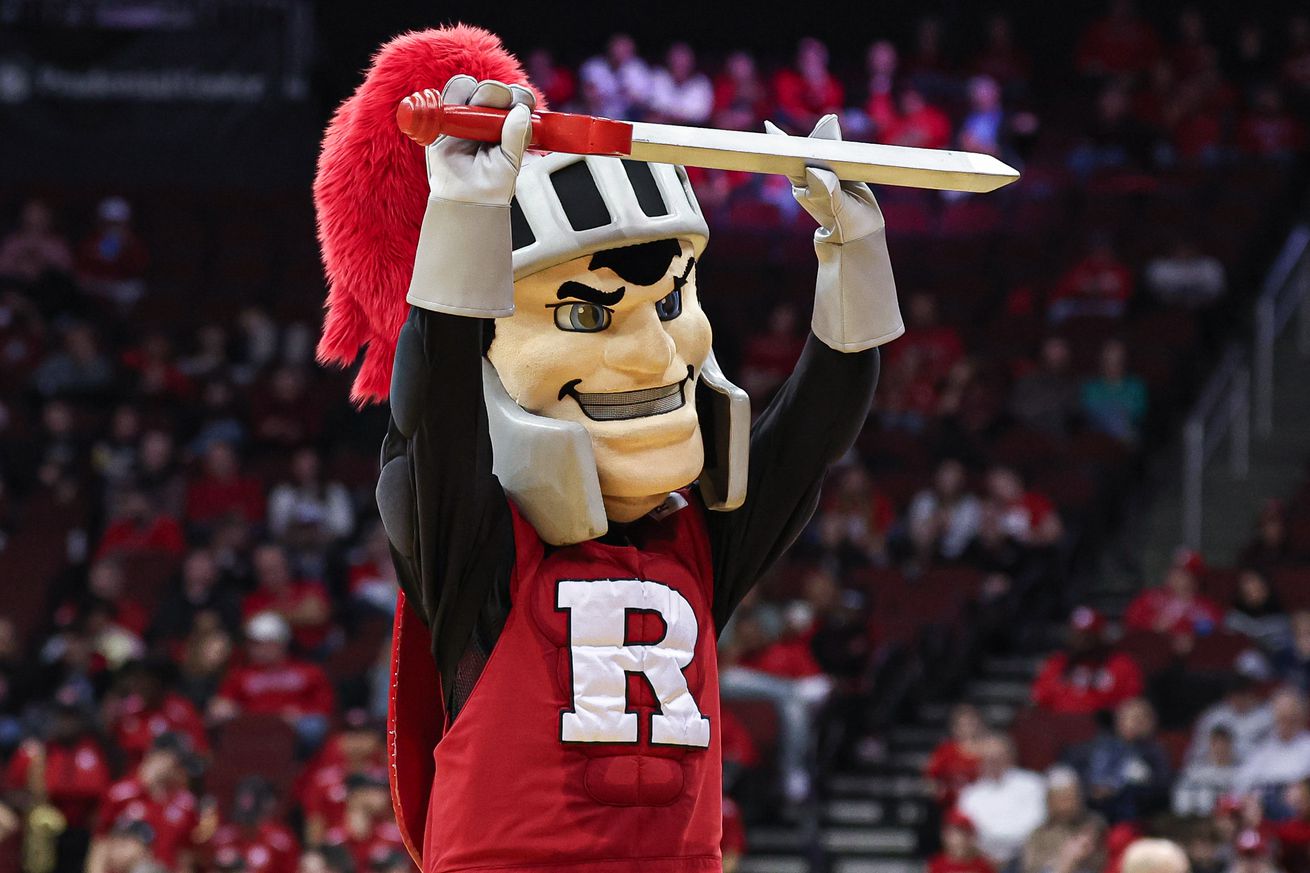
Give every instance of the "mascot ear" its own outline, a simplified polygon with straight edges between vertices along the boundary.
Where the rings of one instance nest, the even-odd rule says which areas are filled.
[[[396,107],[404,97],[426,88],[443,88],[452,75],[461,74],[531,87],[517,59],[490,32],[465,24],[404,34],[381,47],[358,90],[341,104],[325,132],[314,187],[318,231],[329,289],[325,322],[317,353],[321,362],[349,367],[367,346],[352,392],[352,400],[360,404],[384,400],[388,396],[395,342],[409,308],[405,302],[428,193],[423,150],[400,132],[395,120]],[[537,107],[546,109],[544,99],[537,93]]]

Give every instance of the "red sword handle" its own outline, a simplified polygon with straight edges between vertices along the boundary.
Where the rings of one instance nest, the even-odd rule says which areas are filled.
[[[401,131],[420,145],[427,145],[444,135],[485,142],[498,142],[507,110],[467,105],[442,105],[439,91],[427,89],[403,99],[397,108],[396,119]],[[565,153],[625,156],[631,152],[632,127],[629,123],[585,115],[542,111],[533,113],[531,148]]]

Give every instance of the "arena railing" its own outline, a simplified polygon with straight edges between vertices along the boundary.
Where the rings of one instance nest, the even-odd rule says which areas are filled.
[[[1206,469],[1220,449],[1227,446],[1229,474],[1236,479],[1245,478],[1250,469],[1252,425],[1259,436],[1268,437],[1273,431],[1275,363],[1275,344],[1299,312],[1297,346],[1301,355],[1310,355],[1310,225],[1298,224],[1291,232],[1267,274],[1261,294],[1254,306],[1254,334],[1250,351],[1239,340],[1232,343],[1202,391],[1183,427],[1181,510],[1183,543],[1196,550],[1202,549],[1205,504],[1204,481]]]

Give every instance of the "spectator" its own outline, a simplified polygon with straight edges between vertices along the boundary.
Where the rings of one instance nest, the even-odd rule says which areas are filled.
[[[179,518],[185,510],[185,483],[177,460],[173,436],[169,431],[151,427],[142,434],[138,444],[131,483],[148,494],[164,513]]]
[[[1155,132],[1134,113],[1131,88],[1120,80],[1112,80],[1104,85],[1098,94],[1094,112],[1090,113],[1075,145],[1070,149],[1067,162],[1071,170],[1084,178],[1100,171],[1142,171],[1150,169],[1154,165]]]
[[[1304,691],[1310,691],[1310,611],[1300,610],[1290,616],[1290,641],[1276,656],[1275,665],[1282,680]]]
[[[737,873],[742,858],[746,851],[745,829],[743,825],[740,808],[732,798],[725,794],[722,800],[723,816],[723,825],[721,841],[722,873]]]
[[[146,494],[137,488],[122,493],[111,522],[107,527],[95,551],[95,558],[99,560],[115,556],[155,555],[181,556],[186,547],[181,527],[177,519],[162,513]]]
[[[171,734],[184,738],[187,745],[196,755],[208,755],[209,743],[203,720],[191,701],[169,689],[165,681],[168,668],[165,664],[139,662],[121,670],[115,689],[108,695],[104,709],[105,722],[118,750],[124,753],[128,766],[136,768],[162,735]]]
[[[240,625],[240,606],[235,593],[230,586],[221,584],[221,575],[213,553],[207,549],[196,549],[189,552],[182,564],[180,583],[170,588],[157,612],[150,633],[152,639],[168,645],[174,645],[185,639],[193,630],[202,614],[213,615],[217,625],[232,633],[236,632]]]
[[[1070,268],[1058,281],[1053,291],[1047,315],[1054,325],[1075,317],[1089,317],[1121,319],[1134,292],[1134,282],[1132,272],[1118,257],[1108,237],[1102,234],[1093,238],[1084,257]]]
[[[1149,69],[1161,55],[1160,43],[1153,27],[1139,15],[1131,0],[1111,0],[1107,16],[1088,27],[1081,36],[1075,55],[1077,69],[1088,76],[1107,77],[1128,74],[1139,74]]]
[[[939,108],[929,103],[918,88],[912,85],[903,85],[901,89],[898,102],[898,113],[879,132],[877,141],[891,145],[939,149],[949,147],[951,136],[951,125],[949,117]]]
[[[205,450],[200,474],[192,479],[187,488],[186,503],[186,517],[190,523],[208,528],[225,515],[234,514],[250,522],[262,522],[265,512],[265,498],[262,485],[256,477],[242,473],[235,449],[225,442],[214,442]]]
[[[916,493],[909,506],[906,518],[911,543],[918,561],[925,564],[938,560],[955,561],[962,559],[970,543],[977,535],[981,520],[981,502],[976,495],[967,490],[966,471],[963,462],[949,457],[940,463],[934,475],[932,487]]]
[[[1162,839],[1142,838],[1134,841],[1124,850],[1120,867],[1121,873],[1188,873],[1189,869],[1187,856],[1178,845],[1170,841]]]
[[[13,802],[24,815],[41,804],[51,804],[64,819],[65,827],[56,844],[56,871],[80,870],[95,812],[111,781],[110,767],[103,748],[92,728],[87,709],[68,688],[62,688],[56,694],[43,725],[42,737],[25,740],[7,764],[4,783],[8,802]]]
[[[115,196],[102,200],[97,209],[97,224],[95,230],[78,246],[77,271],[83,286],[90,292],[122,307],[134,305],[145,292],[144,279],[149,256],[144,243],[133,228],[132,207],[124,198]]]
[[[362,710],[351,710],[346,715],[342,730],[328,740],[314,760],[307,767],[298,784],[297,797],[304,813],[306,841],[312,844],[321,843],[324,835],[329,829],[343,824],[346,808],[346,781],[351,776],[386,766],[386,749],[383,741],[385,725],[371,720]]]
[[[188,771],[195,772],[193,752],[183,736],[166,732],[157,738],[132,775],[109,787],[98,814],[98,826],[88,854],[87,873],[105,873],[107,857],[112,841],[111,835],[116,824],[125,820],[144,822],[155,834],[150,848],[155,858],[169,871],[190,871],[199,847],[195,836],[200,817],[197,800],[187,787]]]
[[[253,560],[256,588],[242,600],[242,614],[247,621],[260,614],[270,612],[280,615],[292,629],[294,642],[300,651],[307,653],[320,652],[326,644],[331,630],[331,605],[323,586],[319,581],[295,578],[285,549],[276,544],[266,543],[254,549]]]
[[[1193,311],[1203,309],[1218,301],[1226,292],[1226,278],[1222,263],[1212,255],[1204,254],[1189,238],[1180,236],[1173,244],[1168,254],[1154,258],[1146,265],[1145,280],[1147,288],[1160,302]]]
[[[832,681],[823,674],[809,647],[813,617],[804,607],[793,610],[776,631],[770,631],[763,609],[740,609],[720,647],[720,686],[723,700],[746,699],[767,701],[777,709],[779,722],[778,758],[784,796],[789,803],[798,804],[810,797],[811,777],[808,762],[812,741],[813,714],[828,698],[832,690]]]
[[[816,516],[814,524],[819,543],[827,554],[834,556],[844,566],[884,565],[887,560],[887,539],[895,519],[895,511],[889,499],[875,487],[867,470],[860,462],[849,464],[835,473],[836,481],[823,498],[823,504]]]
[[[1198,592],[1197,575],[1204,570],[1205,564],[1199,554],[1186,549],[1179,549],[1166,575],[1163,586],[1145,590],[1131,602],[1124,616],[1125,625],[1128,629],[1191,635],[1206,635],[1220,627],[1223,621],[1223,611],[1218,605]]]
[[[724,63],[723,70],[714,82],[714,106],[713,127],[720,128],[757,131],[771,110],[771,102],[767,87],[760,77],[753,56],[748,52],[739,50],[730,53]]]
[[[1280,867],[1288,873],[1306,873],[1310,868],[1310,780],[1301,780],[1288,786],[1284,793],[1284,805],[1290,814],[1287,819],[1272,823],[1273,835],[1278,844]]]
[[[895,96],[898,86],[898,52],[893,42],[883,39],[871,44],[866,55],[868,97],[864,107],[874,139],[881,139],[888,128],[895,124],[900,112]]]
[[[1025,842],[1046,817],[1045,782],[1038,774],[1015,767],[1013,743],[1008,736],[993,734],[982,741],[981,750],[980,779],[961,790],[958,808],[974,822],[977,828],[979,845],[986,858],[999,867],[1003,867],[1017,857]]]
[[[1300,691],[1290,688],[1283,688],[1276,692],[1270,700],[1274,728],[1270,735],[1256,745],[1242,762],[1237,774],[1236,787],[1240,792],[1259,791],[1268,798],[1274,796],[1288,785],[1310,776],[1310,732],[1306,728],[1306,699]]]
[[[137,636],[144,634],[149,618],[147,610],[135,599],[126,596],[124,572],[121,563],[112,557],[93,563],[87,574],[87,593],[92,598],[103,602],[112,609],[114,621]],[[77,603],[69,603],[63,608],[75,610],[79,607]]]
[[[994,79],[984,74],[970,78],[968,85],[969,109],[961,125],[959,136],[960,147],[965,150],[995,155],[1001,154],[1006,117],[1002,104],[1001,86]]]
[[[1272,861],[1272,849],[1265,835],[1258,829],[1250,829],[1240,832],[1234,844],[1234,857],[1229,873],[1281,873]]]
[[[45,358],[33,373],[32,382],[37,392],[45,397],[62,397],[85,398],[100,395],[109,388],[114,378],[114,369],[108,358],[101,353],[93,330],[85,324],[73,324],[64,331],[61,349]]]
[[[1084,382],[1081,391],[1081,404],[1086,422],[1093,429],[1124,443],[1132,444],[1137,442],[1147,409],[1147,389],[1144,382],[1137,376],[1127,372],[1126,364],[1127,350],[1122,340],[1110,339],[1103,345],[1100,356],[1098,377]]]
[[[308,850],[302,855],[296,873],[362,873],[362,871],[357,871],[351,853],[342,846],[324,846]]]
[[[1030,835],[1024,846],[1018,873],[1100,873],[1105,869],[1106,859],[1104,840],[1107,825],[1104,818],[1086,807],[1078,774],[1068,766],[1055,766],[1047,773],[1046,821]]]
[[[255,394],[250,413],[253,434],[257,443],[273,449],[290,450],[315,441],[322,428],[322,411],[320,403],[310,394],[307,373],[301,368],[287,365],[275,370],[264,387]]]
[[[1265,741],[1274,729],[1272,708],[1261,699],[1257,683],[1253,678],[1235,673],[1228,681],[1224,698],[1204,711],[1196,722],[1187,756],[1188,763],[1200,762],[1210,756],[1211,737],[1214,731],[1221,728],[1231,737],[1234,760],[1238,763],[1248,760],[1254,749]]]
[[[1121,702],[1115,710],[1114,731],[1104,733],[1088,743],[1070,750],[1068,758],[1086,784],[1090,806],[1100,812],[1112,823],[1141,820],[1167,807],[1170,769],[1165,751],[1154,738],[1156,719],[1153,707],[1141,697]]]
[[[949,736],[941,741],[934,750],[925,767],[925,775],[933,784],[936,799],[939,806],[948,810],[954,807],[963,788],[978,778],[983,740],[987,737],[986,726],[977,708],[971,704],[961,703],[952,708],[949,720]]]
[[[277,796],[272,786],[260,776],[246,776],[238,785],[234,794],[227,822],[217,829],[209,843],[216,859],[225,852],[235,852],[244,863],[241,868],[250,873],[294,873],[300,849],[299,843],[290,829],[277,819]]]
[[[1205,757],[1188,763],[1181,774],[1173,790],[1172,811],[1179,816],[1210,817],[1219,799],[1232,791],[1236,775],[1237,758],[1234,753],[1234,739],[1232,733],[1222,725],[1210,729]]]
[[[348,572],[348,588],[353,602],[366,609],[390,616],[394,611],[398,586],[398,580],[385,528],[378,521],[370,527],[362,542],[355,550]]]
[[[304,447],[295,452],[291,460],[291,480],[275,486],[269,495],[268,508],[268,526],[271,533],[296,551],[318,553],[349,535],[354,530],[354,508],[349,493],[341,483],[324,481],[319,453],[314,448]]]
[[[950,809],[944,817],[941,834],[942,851],[930,859],[927,866],[927,873],[994,873],[995,868],[982,854],[978,846],[976,826],[968,816],[956,809]]]
[[[1275,653],[1282,651],[1290,644],[1291,630],[1288,616],[1265,574],[1256,568],[1244,568],[1240,573],[1232,607],[1225,617],[1225,626],[1228,630],[1245,635],[1258,643],[1266,652]]]
[[[53,211],[45,201],[34,199],[24,204],[21,212],[19,226],[0,242],[0,277],[9,278],[30,285],[50,273],[71,274],[73,267],[72,251],[66,239],[56,231]]]
[[[1237,144],[1243,152],[1259,158],[1273,160],[1290,160],[1304,149],[1306,141],[1305,124],[1286,109],[1280,89],[1271,84],[1266,84],[1256,90],[1252,98],[1250,108],[1240,121],[1237,133]]]
[[[1063,534],[1063,525],[1056,509],[1049,498],[1037,491],[1028,489],[1017,470],[1003,465],[996,465],[987,474],[988,498],[999,512],[1001,525],[1006,534],[1023,547],[1040,548],[1053,546]]]
[[[988,18],[986,26],[986,41],[984,47],[974,61],[974,69],[978,74],[990,77],[997,81],[1009,91],[1014,86],[1025,84],[1030,77],[1031,63],[1027,54],[1016,42],[1013,36],[1013,27],[1010,18],[997,12]]]
[[[156,834],[154,828],[144,820],[128,816],[115,823],[102,840],[102,852],[99,864],[102,873],[168,873],[169,869],[163,865],[154,853]]]
[[[884,381],[894,386],[897,396],[889,399],[886,395],[886,385],[879,406],[900,409],[905,416],[921,418],[935,413],[939,385],[965,358],[964,342],[956,327],[942,322],[935,296],[924,292],[915,292],[908,296],[906,303],[908,330],[903,343],[899,341],[888,348],[884,360]],[[909,429],[916,430],[923,425],[922,420],[911,424]]]
[[[651,78],[649,107],[651,120],[669,123],[700,125],[708,122],[714,107],[713,89],[707,76],[696,68],[695,54],[686,42],[676,42],[668,49],[665,66],[656,69]]]
[[[828,51],[823,42],[811,37],[806,37],[799,41],[794,67],[781,69],[774,77],[773,90],[776,100],[776,122],[793,134],[806,135],[823,115],[841,112],[844,105],[844,90],[838,79],[828,71]]]
[[[1078,607],[1071,613],[1069,642],[1066,651],[1054,653],[1044,662],[1033,685],[1032,696],[1035,705],[1054,712],[1075,713],[1090,713],[1113,708],[1141,693],[1144,682],[1140,668],[1131,658],[1110,648],[1104,639],[1105,619],[1089,607]]]
[[[574,97],[577,84],[573,71],[566,65],[557,63],[550,49],[538,47],[528,53],[525,64],[528,78],[546,100],[548,105],[556,110],[566,109]]]
[[[1057,436],[1067,435],[1079,410],[1079,388],[1071,369],[1072,355],[1068,341],[1062,337],[1052,335],[1043,341],[1037,366],[1017,381],[1010,395],[1009,410],[1024,425],[1039,431]]]
[[[649,99],[651,84],[651,74],[645,62],[638,56],[635,42],[630,35],[620,33],[611,37],[605,54],[596,56],[583,63],[579,71],[585,105],[588,111],[610,118],[621,119],[639,118]]]
[[[229,668],[209,707],[209,717],[220,724],[243,713],[279,715],[294,727],[303,745],[309,748],[316,748],[327,734],[328,720],[335,703],[333,690],[326,674],[317,665],[291,657],[288,652],[292,632],[284,618],[273,612],[260,612],[246,622],[245,662]]]
[[[388,781],[385,771],[377,770],[352,775],[347,780],[347,795],[345,816],[342,824],[327,831],[324,838],[324,846],[339,846],[347,850],[354,861],[356,870],[363,871],[371,868],[375,859],[388,856],[395,850],[405,850],[392,808]]]
[[[1258,519],[1255,537],[1243,550],[1239,558],[1239,563],[1243,565],[1268,569],[1289,560],[1292,556],[1292,550],[1288,535],[1286,508],[1282,500],[1269,499],[1264,502]]]
[[[232,637],[213,622],[203,623],[197,620],[195,627],[184,642],[182,647],[177,685],[179,692],[199,708],[208,706],[223,680],[232,656]]]

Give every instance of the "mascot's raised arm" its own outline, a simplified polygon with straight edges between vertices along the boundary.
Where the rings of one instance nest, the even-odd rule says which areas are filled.
[[[826,468],[850,448],[868,412],[878,373],[878,346],[903,333],[879,209],[869,189],[814,168],[791,180],[797,201],[817,220],[818,275],[811,333],[795,371],[752,426],[747,397],[718,369],[696,275],[709,232],[683,168],[607,157],[528,153],[530,111],[539,101],[515,60],[484,30],[459,26],[404,35],[381,49],[359,90],[342,105],[327,130],[315,190],[321,241],[331,287],[321,359],[348,364],[368,345],[354,392],[356,401],[391,400],[377,498],[402,583],[394,647],[391,728],[392,795],[409,848],[426,873],[473,870],[667,873],[720,870],[721,786],[716,638],[742,597],[796,537],[813,513]],[[436,86],[443,102],[509,109],[498,143],[439,138],[424,150],[396,129],[395,106],[413,91]],[[811,136],[839,139],[837,121],[829,115]]]

